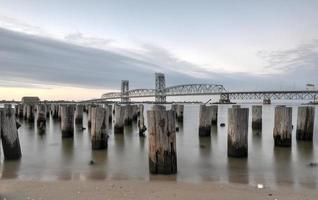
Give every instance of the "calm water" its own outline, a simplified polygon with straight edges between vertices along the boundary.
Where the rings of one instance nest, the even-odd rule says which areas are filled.
[[[148,138],[139,138],[136,123],[131,127],[125,127],[125,133],[121,135],[110,133],[107,150],[92,151],[88,129],[82,131],[79,127],[75,130],[74,139],[61,139],[60,123],[51,119],[47,121],[46,133],[40,136],[36,127],[21,120],[22,126],[19,130],[20,141],[23,155],[21,161],[1,161],[0,168],[0,177],[4,179],[51,180],[61,179],[65,180],[108,179],[137,179],[146,180],[161,179],[196,182],[205,181],[217,181],[227,183],[241,183],[254,184],[261,183],[273,187],[280,183],[291,183],[295,188],[304,187],[318,188],[318,167],[311,167],[307,164],[318,161],[318,124],[316,119],[314,142],[297,142],[295,136],[295,128],[293,129],[292,148],[274,148],[272,133],[273,127],[274,105],[263,105],[263,130],[261,134],[253,133],[250,127],[248,138],[248,159],[227,158],[227,127],[214,127],[210,138],[198,138],[199,105],[192,105],[185,105],[184,116],[184,123],[179,125],[180,130],[177,134],[177,144],[178,174],[170,176],[157,176],[149,175],[148,168]],[[227,122],[227,113],[228,105],[219,105],[218,123]],[[293,124],[296,128],[297,114],[297,106],[293,105]],[[84,127],[87,127],[87,116],[84,115]],[[89,165],[90,160],[96,161],[95,165]],[[251,127],[251,110],[249,126]],[[247,103],[244,107],[251,107]],[[147,105],[145,110],[151,106]]]

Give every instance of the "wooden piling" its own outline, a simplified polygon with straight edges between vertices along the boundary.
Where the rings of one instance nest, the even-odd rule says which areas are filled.
[[[296,138],[297,140],[310,141],[314,140],[313,139],[314,124],[315,112],[315,108],[311,106],[301,106],[303,107],[298,107],[298,114],[297,123]]]
[[[211,134],[212,116],[212,106],[200,105],[199,123],[199,136],[210,136]]]
[[[115,134],[120,133],[124,133],[124,117],[125,111],[124,107],[117,104],[114,104],[115,120],[114,128],[114,132]]]
[[[171,110],[174,110],[176,114],[176,118],[178,122],[182,123],[183,121],[184,105],[178,104],[172,104],[171,106]]]
[[[108,115],[108,121],[109,123],[112,122],[112,105],[111,104],[107,104],[106,103],[105,108],[107,108],[108,112],[107,111]]]
[[[132,105],[127,104],[129,105],[124,106],[124,111],[125,109],[124,116],[124,125],[128,126],[131,125],[132,125],[133,117],[133,109]]]
[[[275,146],[291,147],[292,135],[292,108],[290,107],[282,106],[278,106],[275,108],[275,112],[274,127],[273,134]]]
[[[79,104],[77,106],[76,104],[75,113],[75,124],[83,124],[83,114],[84,106]]]
[[[262,129],[262,106],[260,105],[253,105],[252,108],[252,129],[258,130]]]
[[[88,116],[87,114],[88,128],[92,127],[91,126],[91,122],[92,108],[96,106],[90,105],[88,107]]]
[[[248,115],[249,113],[248,108],[241,108],[235,107],[233,108],[229,108],[228,111],[228,156],[231,157],[247,157],[248,155]]]
[[[18,133],[16,125],[16,122],[14,110],[10,107],[5,107],[7,108],[1,108],[0,111],[0,133],[4,155],[5,160],[15,160],[20,158],[21,156],[21,150]]]
[[[138,121],[137,125],[138,123],[139,134],[140,136],[144,136],[144,133],[147,129],[144,123],[144,105],[142,104],[141,103],[138,107],[138,111],[139,109],[138,114],[139,112],[138,117]]]
[[[29,104],[27,104],[26,107],[26,118],[28,122],[33,123],[34,121],[34,106]]]
[[[46,105],[42,104],[38,104],[40,105],[37,105],[37,127],[41,129],[44,129],[46,125]]]
[[[58,112],[59,108],[58,105],[54,104],[50,104],[52,105],[50,106],[52,119],[56,120],[57,118],[58,120]]]
[[[49,118],[50,116],[50,111],[51,105],[49,104],[45,104],[46,110],[46,118]]]
[[[150,173],[157,174],[173,174],[177,173],[177,164],[176,141],[175,118],[175,111],[171,110],[166,111],[164,106],[155,105],[152,110],[147,111],[148,126],[149,140],[149,148],[148,152],[149,158],[149,169]]]
[[[212,112],[212,116],[211,123],[213,125],[217,125],[218,111],[218,106],[216,105],[212,105],[211,108]]]
[[[18,105],[17,113],[17,117],[21,119],[22,117],[23,119],[23,109],[24,105],[22,104],[18,104],[17,107]]]
[[[61,125],[62,137],[65,138],[69,138],[73,137],[74,131],[74,109],[73,105],[62,105],[61,107],[60,105]]]
[[[91,112],[91,138],[92,148],[93,150],[106,149],[107,147],[107,142],[108,138],[107,133],[107,129],[108,119],[106,119],[108,115],[107,108],[97,107],[92,107]]]

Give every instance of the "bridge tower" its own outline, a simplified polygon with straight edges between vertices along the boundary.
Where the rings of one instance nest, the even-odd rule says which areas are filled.
[[[130,101],[129,96],[129,92],[128,94],[129,88],[129,81],[127,80],[122,80],[121,83],[121,102],[128,102]]]
[[[165,75],[162,73],[155,73],[155,101],[158,102],[166,102],[165,89],[166,88],[165,81]]]

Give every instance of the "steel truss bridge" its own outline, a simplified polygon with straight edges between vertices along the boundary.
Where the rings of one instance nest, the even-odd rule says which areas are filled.
[[[120,92],[107,93],[102,95],[102,99],[117,99],[125,97],[132,98],[152,97],[159,96],[179,96],[200,95],[208,95],[216,93],[220,94],[221,93],[226,91],[224,87],[222,85],[214,84],[188,84],[186,85],[180,85],[169,87],[166,88],[161,91],[156,91],[156,89],[136,89],[130,90],[124,94]]]
[[[233,100],[263,100],[264,103],[271,103],[271,100],[304,100],[315,101],[318,96],[318,90],[273,91],[227,91],[222,84],[189,84],[166,87],[165,80],[165,75],[162,73],[155,73],[155,89],[135,89],[129,90],[129,80],[121,80],[121,91],[103,94],[100,99],[95,99],[83,101],[89,103],[100,102],[117,99],[121,99],[121,102],[125,103],[130,101],[130,98],[136,98],[155,97],[155,102],[163,103],[166,102],[166,97],[169,96],[204,96],[202,95],[211,96],[219,96],[219,103],[229,103]]]
[[[129,98],[157,97],[157,95],[166,96],[198,96],[202,95],[213,96],[220,96],[220,102],[226,103],[232,100],[261,100],[265,101],[278,100],[310,100],[314,101],[318,95],[318,90],[278,91],[227,91],[222,85],[216,84],[188,84],[186,85],[179,85],[165,88],[162,92],[156,93],[156,89],[137,89],[129,90],[124,96],[121,92],[107,93],[102,95],[101,99],[96,99],[96,101],[99,101],[115,99],[119,99],[124,97]]]

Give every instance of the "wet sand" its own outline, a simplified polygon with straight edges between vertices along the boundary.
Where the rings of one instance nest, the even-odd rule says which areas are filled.
[[[213,199],[218,200],[222,199],[226,200],[241,199],[248,199],[259,200],[263,199],[292,200],[301,199],[312,200],[317,199],[318,193],[317,189],[304,188],[295,190],[290,185],[281,185],[274,189],[271,189],[265,186],[262,190],[250,185],[242,184],[223,184],[216,182],[202,182],[197,184],[193,183],[166,181],[151,181],[125,180],[87,181],[32,181],[10,180],[0,180],[0,200],[40,199],[97,199],[95,200],[104,199],[109,200],[114,199],[147,200],[152,199],[199,200],[204,200]]]

